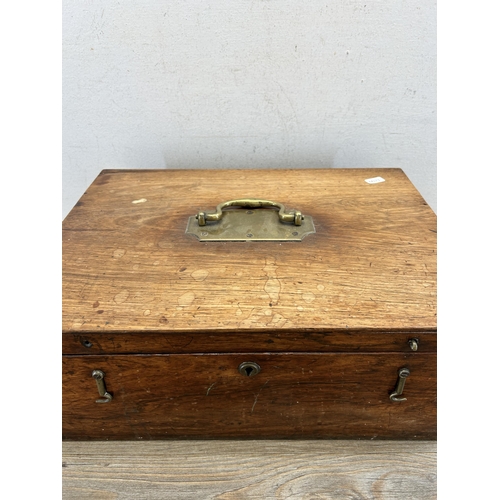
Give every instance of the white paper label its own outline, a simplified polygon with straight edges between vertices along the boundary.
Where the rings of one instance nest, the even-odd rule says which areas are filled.
[[[375,177],[373,178],[367,179],[364,181],[370,184],[374,184],[382,182],[386,182],[384,181],[386,180],[381,177]]]

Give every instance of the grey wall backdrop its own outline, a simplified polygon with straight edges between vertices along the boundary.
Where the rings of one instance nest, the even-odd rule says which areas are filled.
[[[436,3],[429,0],[389,0],[385,1],[219,0],[109,0],[63,1],[63,218],[103,168],[320,168],[401,167],[436,212]]]

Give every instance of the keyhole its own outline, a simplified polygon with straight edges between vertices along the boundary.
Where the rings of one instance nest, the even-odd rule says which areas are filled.
[[[241,363],[238,369],[241,374],[248,377],[252,377],[256,375],[260,372],[261,368],[260,367],[257,363],[253,362],[245,362]]]

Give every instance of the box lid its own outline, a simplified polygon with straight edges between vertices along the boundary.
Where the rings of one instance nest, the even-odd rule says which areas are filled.
[[[321,169],[281,170],[103,170],[63,222],[63,332],[246,332],[268,330],[290,331],[381,330],[436,330],[436,217],[401,169]],[[307,235],[301,242],[248,241],[244,242],[202,242],[186,232],[188,219],[202,211],[212,211],[222,202],[241,198],[255,198],[273,200],[312,218],[316,233]],[[366,181],[378,177],[384,181]]]

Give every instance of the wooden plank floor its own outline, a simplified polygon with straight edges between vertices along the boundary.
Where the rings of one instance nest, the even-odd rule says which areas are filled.
[[[229,500],[244,499],[336,499],[369,499],[400,500],[437,498],[436,485],[436,442],[384,441],[164,441],[130,442],[63,442],[63,500],[194,499],[198,500],[211,499]]]

